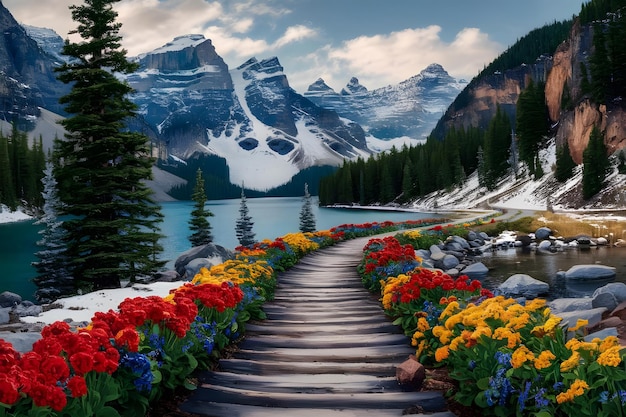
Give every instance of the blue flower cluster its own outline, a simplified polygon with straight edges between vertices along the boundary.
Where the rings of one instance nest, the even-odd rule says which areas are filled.
[[[489,384],[489,388],[485,392],[485,399],[489,407],[496,405],[504,406],[507,402],[508,398],[515,392],[510,380],[506,376],[507,370],[511,368],[511,353],[506,353],[498,351],[494,356],[497,362],[500,366],[496,372],[495,376],[490,377]]]
[[[423,312],[427,314],[426,319],[431,326],[432,327],[439,323],[439,318],[443,310],[439,305],[426,300],[423,304]]]
[[[146,355],[136,352],[128,352],[123,355],[120,360],[120,365],[130,371],[136,378],[133,382],[138,392],[150,392],[152,387],[153,375],[151,369],[151,365],[150,361]]]
[[[197,340],[202,342],[203,348],[205,352],[209,355],[213,352],[214,346],[214,338],[217,333],[217,322],[205,323],[203,317],[197,316],[195,321],[191,324],[191,330],[196,337]]]
[[[600,399],[599,400],[602,404],[606,404],[616,399],[618,399],[622,406],[626,405],[626,390],[621,390],[616,393],[611,394],[607,391],[603,391],[600,395]]]

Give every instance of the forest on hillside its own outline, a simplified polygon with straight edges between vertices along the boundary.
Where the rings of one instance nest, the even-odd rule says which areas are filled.
[[[367,160],[347,162],[331,176],[324,178],[320,183],[320,205],[405,203],[436,191],[444,192],[462,184],[469,175],[476,172],[481,186],[493,191],[500,179],[509,175],[519,176],[520,166],[526,174],[538,179],[545,174],[538,160],[539,151],[552,135],[542,82],[531,80],[518,98],[514,121],[499,109],[486,129],[474,127],[444,131],[443,118],[424,144],[372,156]],[[581,6],[581,23],[594,25],[594,51],[581,69],[580,94],[574,98],[566,85],[561,105],[564,110],[571,110],[579,101],[590,99],[597,105],[623,106],[622,98],[626,95],[626,17],[620,10],[626,6],[626,0],[593,0]],[[484,77],[497,71],[504,72],[527,62],[534,62],[540,55],[552,52],[569,36],[573,20],[554,23],[532,31],[522,38],[484,69],[463,91],[450,107],[461,110],[471,99],[470,90]],[[583,156],[583,198],[587,199],[601,191],[610,166],[607,150],[602,141],[602,133],[594,129],[590,143]],[[555,177],[561,182],[571,178],[575,165],[566,144],[556,151]],[[620,172],[624,171],[624,151],[618,154]]]

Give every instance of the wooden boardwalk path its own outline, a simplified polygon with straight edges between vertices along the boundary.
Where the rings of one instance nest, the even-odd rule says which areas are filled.
[[[220,417],[271,417],[278,416],[313,417],[401,416],[406,409],[418,407],[427,415],[439,417],[454,417],[447,409],[442,393],[405,391],[395,380],[395,367],[414,352],[405,336],[385,316],[378,300],[364,289],[356,270],[364,246],[368,239],[362,238],[344,242],[308,255],[290,270],[279,275],[275,300],[265,304],[268,320],[247,324],[245,338],[232,358],[219,360],[219,371],[205,371],[200,375],[201,387],[180,407],[183,411],[201,416]]]

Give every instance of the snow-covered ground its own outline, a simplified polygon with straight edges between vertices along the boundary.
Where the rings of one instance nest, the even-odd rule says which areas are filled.
[[[8,223],[29,220],[33,218],[20,210],[15,211],[11,211],[8,207],[4,205],[0,205],[0,224],[4,223]]]
[[[113,289],[97,291],[91,293],[60,299],[55,302],[55,305],[59,305],[59,308],[54,308],[43,313],[38,316],[22,317],[21,320],[26,323],[43,323],[50,324],[54,322],[69,319],[75,322],[89,322],[96,312],[106,312],[110,310],[116,310],[120,303],[127,298],[155,296],[167,296],[171,290],[177,288],[183,284],[182,280],[175,282],[160,282],[144,285],[136,284],[133,286],[120,289]]]

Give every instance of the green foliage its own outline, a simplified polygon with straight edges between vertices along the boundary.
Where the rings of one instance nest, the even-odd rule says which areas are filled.
[[[349,204],[356,202],[360,204],[384,204],[392,201],[399,197],[404,201],[442,189],[448,189],[456,185],[461,185],[469,174],[476,170],[478,150],[482,143],[484,137],[476,127],[468,129],[451,130],[443,141],[430,137],[425,143],[412,147],[404,147],[400,150],[393,148],[390,151],[371,156],[365,161],[360,158],[355,161],[345,161],[343,166],[331,175],[320,179],[320,205],[327,205],[336,203]]]
[[[507,173],[509,166],[508,161],[510,153],[511,140],[511,125],[507,115],[498,108],[496,114],[490,124],[485,136],[483,147],[483,167],[484,185],[490,190],[494,189],[497,185],[498,181]]]
[[[300,231],[304,233],[309,232],[314,232],[316,229],[316,223],[315,216],[312,210],[312,205],[311,196],[308,190],[308,184],[305,184],[305,192],[303,200],[303,205],[300,214]]]
[[[588,199],[595,195],[602,189],[610,164],[607,154],[606,147],[603,140],[603,135],[595,125],[590,135],[589,142],[583,154],[583,176],[582,180],[583,192],[583,198]]]
[[[245,195],[243,186],[242,184],[241,193],[241,202],[239,211],[240,217],[236,221],[236,227],[235,229],[237,238],[241,246],[252,246],[255,242],[255,234],[252,230],[254,222],[252,222],[252,218],[249,214],[249,210],[247,206],[246,196]]]
[[[555,178],[560,182],[564,182],[571,178],[573,174],[573,171],[576,165],[571,156],[569,145],[567,139],[564,144],[556,150],[556,165]]]
[[[78,22],[78,29],[72,31],[83,39],[78,42],[66,42],[62,53],[72,59],[57,68],[59,81],[73,85],[70,93],[59,100],[70,116],[61,122],[67,131],[65,140],[58,141],[57,156],[61,161],[55,173],[65,205],[62,214],[71,218],[63,223],[68,233],[67,253],[71,260],[72,273],[88,289],[117,288],[124,279],[133,281],[139,276],[150,275],[163,265],[157,258],[162,249],[159,243],[158,223],[163,219],[159,206],[153,201],[150,190],[144,181],[151,178],[152,162],[147,136],[126,130],[126,122],[135,116],[136,107],[128,97],[132,90],[129,85],[120,81],[115,73],[132,73],[139,65],[126,59],[126,53],[121,47],[120,24],[115,22],[117,15],[112,6],[120,0],[89,0],[83,5],[70,7],[73,20]]]
[[[189,221],[190,229],[192,233],[189,238],[190,242],[194,247],[204,245],[213,242],[213,237],[211,233],[211,226],[207,218],[213,216],[213,213],[205,207],[207,199],[202,171],[199,167],[197,171],[195,186],[192,198],[194,202],[194,208],[191,213],[191,217]]]
[[[17,124],[13,124],[11,135],[6,138],[0,131],[0,204],[4,204],[14,211],[20,203],[35,212],[39,210],[43,203],[41,194],[43,187],[41,181],[45,167],[45,156],[41,138],[32,142],[33,146],[29,147],[29,140],[25,132],[18,131]]]
[[[526,163],[529,168],[531,174],[535,174],[537,157],[540,146],[548,134],[549,126],[549,119],[547,109],[545,102],[545,91],[543,82],[536,84],[531,80],[525,90],[521,92],[517,103],[516,122],[516,134],[519,146],[520,159]]]

